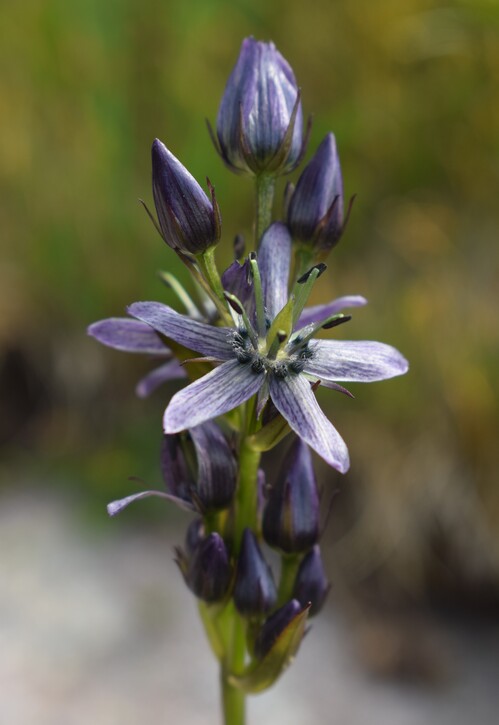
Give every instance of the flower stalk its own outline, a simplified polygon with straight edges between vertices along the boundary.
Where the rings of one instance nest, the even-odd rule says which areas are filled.
[[[293,188],[287,186],[284,221],[273,219],[276,178],[297,168],[304,151],[301,97],[293,71],[274,45],[247,38],[225,89],[212,138],[226,166],[234,173],[254,175],[256,202],[254,247],[244,259],[244,244],[236,243],[236,260],[220,275],[214,252],[222,237],[220,208],[209,180],[208,196],[191,174],[159,139],[152,146],[153,194],[158,222],[149,214],[170,251],[184,263],[194,280],[195,297],[168,272],[160,277],[175,293],[185,314],[157,301],[136,302],[127,307],[128,317],[104,319],[89,326],[89,334],[108,347],[161,360],[138,384],[137,393],[144,398],[168,380],[182,383],[165,408],[160,463],[163,487],[133,493],[107,506],[112,517],[134,502],[154,496],[193,514],[182,547],[175,548],[175,558],[187,587],[198,600],[198,609],[213,653],[219,663],[222,712],[225,725],[246,725],[246,697],[271,687],[293,660],[305,634],[307,619],[320,611],[330,587],[319,548],[320,498],[313,465],[312,450],[340,474],[349,471],[349,453],[342,436],[320,408],[314,393],[319,384],[353,398],[341,383],[368,383],[404,374],[409,365],[398,350],[381,342],[334,339],[338,327],[352,318],[342,310],[367,304],[361,295],[344,296],[309,308],[307,303],[317,278],[327,270],[324,261],[344,232],[349,210],[344,215],[343,180],[334,135],[328,134]],[[266,480],[261,454],[273,449],[287,438],[291,439],[275,480]],[[270,546],[281,561],[279,584],[265,558]]]

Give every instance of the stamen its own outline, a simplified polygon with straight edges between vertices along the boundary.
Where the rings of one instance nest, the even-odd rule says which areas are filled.
[[[244,325],[253,345],[257,350],[258,344],[258,339],[245,310],[242,304],[236,296],[224,290],[224,297],[230,306],[242,319]]]
[[[298,279],[294,287],[295,303],[293,311],[293,325],[298,320],[307,302],[315,282],[321,275],[325,271],[327,267],[323,262],[314,266]]]
[[[297,331],[297,332],[290,341],[288,351],[291,355],[294,352],[307,342],[321,329],[330,329],[346,322],[347,322],[353,318],[349,315],[344,315],[343,313],[339,313],[316,323],[311,323]]]
[[[257,323],[258,331],[260,338],[264,338],[267,330],[266,325],[266,320],[263,293],[260,273],[255,252],[251,252],[249,256],[249,261],[253,279],[254,292],[256,309]]]

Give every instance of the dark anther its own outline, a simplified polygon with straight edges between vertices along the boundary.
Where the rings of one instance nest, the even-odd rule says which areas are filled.
[[[305,365],[305,361],[302,359],[295,359],[290,362],[288,367],[290,372],[297,374],[302,372],[304,369]]]
[[[321,329],[330,329],[334,327],[338,326],[351,320],[353,316],[349,315],[346,315],[323,325]]]
[[[264,369],[264,365],[260,358],[257,358],[252,362],[251,367],[252,371],[256,373],[261,373]]]
[[[239,348],[238,347],[235,351],[236,359],[237,357],[238,362],[243,363],[248,363],[252,358],[252,357],[251,353],[246,350]]]
[[[286,364],[284,363],[279,363],[275,365],[274,371],[275,375],[279,378],[282,379],[287,377],[289,372]]]
[[[327,265],[324,263],[320,263],[315,265],[302,275],[297,281],[298,284],[302,284],[306,282],[314,270],[318,270],[317,278],[320,277],[327,268]]]

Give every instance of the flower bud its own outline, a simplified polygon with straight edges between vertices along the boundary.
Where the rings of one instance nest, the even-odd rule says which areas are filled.
[[[265,541],[270,545],[287,553],[295,553],[307,551],[317,542],[319,534],[319,496],[309,448],[300,438],[296,438],[284,460],[277,482],[270,490],[268,500],[264,511],[262,528]]]
[[[231,580],[231,570],[228,552],[222,537],[217,533],[211,533],[197,545],[187,565],[185,580],[188,586],[197,597],[207,602],[214,602],[222,600],[227,593]]]
[[[236,580],[234,590],[234,600],[236,607],[241,614],[249,617],[262,614],[271,609],[275,603],[277,596],[276,588],[271,570],[264,558],[257,541],[252,531],[246,527],[243,533],[241,549],[238,560]]]
[[[278,638],[286,628],[301,612],[302,608],[298,600],[293,599],[280,608],[267,619],[262,626],[255,640],[254,653],[258,659],[262,659],[271,649]]]
[[[156,139],[152,145],[153,195],[162,236],[167,244],[178,252],[196,255],[204,252],[219,242],[221,227],[221,219],[213,188],[209,182],[211,201],[194,178],[162,142]]]
[[[208,421],[183,433],[164,436],[161,457],[161,469],[168,492],[177,497],[192,503],[202,512],[226,508],[231,503],[236,486],[237,472],[235,460],[226,438],[218,425],[213,421]]]
[[[293,592],[293,596],[304,606],[311,604],[309,615],[312,616],[318,613],[322,607],[327,596],[330,587],[324,571],[320,550],[317,544],[304,558],[300,565],[295,582]]]
[[[289,202],[287,218],[287,222],[293,238],[297,241],[313,245],[316,249],[329,251],[339,240],[343,232],[346,221],[344,217],[344,203],[342,173],[334,135],[330,132],[322,142],[311,160],[302,172]]]
[[[302,155],[303,139],[302,109],[294,73],[288,63],[276,49],[274,44],[257,41],[251,37],[243,41],[239,57],[227,83],[218,113],[217,122],[218,151],[229,168],[234,171],[258,174],[264,172],[278,174],[287,173],[297,166]]]

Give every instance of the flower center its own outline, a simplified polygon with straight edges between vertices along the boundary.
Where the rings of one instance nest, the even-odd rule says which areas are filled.
[[[265,371],[273,374],[280,378],[284,378],[291,374],[298,374],[302,372],[308,359],[313,356],[313,350],[309,347],[308,340],[301,344],[295,339],[290,350],[288,345],[278,353],[276,357],[271,359],[266,350],[258,349],[253,344],[247,331],[243,326],[233,333],[231,344],[237,359],[241,364],[250,365],[253,372],[258,373]]]

